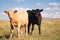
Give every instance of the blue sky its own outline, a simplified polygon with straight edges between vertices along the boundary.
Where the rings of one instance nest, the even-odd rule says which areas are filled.
[[[51,18],[60,18],[60,0],[1,0],[0,3],[0,19],[3,20],[8,19],[8,16],[4,14],[4,10],[12,9],[16,9],[19,8],[17,9],[23,8],[25,8],[28,9],[26,8],[30,9],[34,9],[38,8],[39,9],[43,9],[43,12],[41,13],[42,15],[42,17]]]

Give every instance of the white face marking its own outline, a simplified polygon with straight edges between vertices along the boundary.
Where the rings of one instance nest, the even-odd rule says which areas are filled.
[[[9,16],[11,19],[14,13],[14,11],[13,10],[9,10]]]

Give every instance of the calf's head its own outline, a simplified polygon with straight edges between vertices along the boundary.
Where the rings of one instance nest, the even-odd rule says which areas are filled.
[[[13,14],[17,12],[17,10],[7,10],[9,11],[5,10],[4,13],[8,15],[9,18],[12,18]]]
[[[36,16],[41,16],[41,11],[42,13],[43,9],[39,10],[41,9],[36,9],[35,11],[36,15],[35,13]]]
[[[36,9],[35,12],[39,14],[39,13],[43,11],[43,9],[39,10],[41,9]]]

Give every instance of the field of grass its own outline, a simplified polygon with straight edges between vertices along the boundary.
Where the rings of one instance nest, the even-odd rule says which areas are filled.
[[[22,28],[22,38],[20,40],[56,40],[60,40],[60,19],[44,19],[42,20],[41,29],[41,35],[38,34],[38,29],[37,25],[35,25],[34,30],[32,35],[29,35],[29,37],[27,37],[26,38],[25,33],[23,29],[25,28]],[[11,39],[8,39],[10,32],[10,24],[8,20],[0,20],[0,40],[9,40]],[[17,35],[17,28],[16,28],[13,34],[13,38],[11,40],[19,40],[18,38]]]

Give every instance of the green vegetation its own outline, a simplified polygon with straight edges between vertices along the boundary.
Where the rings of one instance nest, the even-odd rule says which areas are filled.
[[[35,25],[34,30],[32,35],[28,35],[30,36],[28,37],[25,36],[24,28],[22,28],[22,36],[21,40],[60,40],[60,19],[44,19],[42,20],[41,29],[41,35],[38,34],[38,29],[37,25]],[[9,21],[5,20],[0,20],[0,40],[9,40],[8,37],[10,36],[8,36],[10,33],[10,25]],[[17,36],[17,28],[16,28],[13,34],[13,38],[10,40],[19,40]]]

